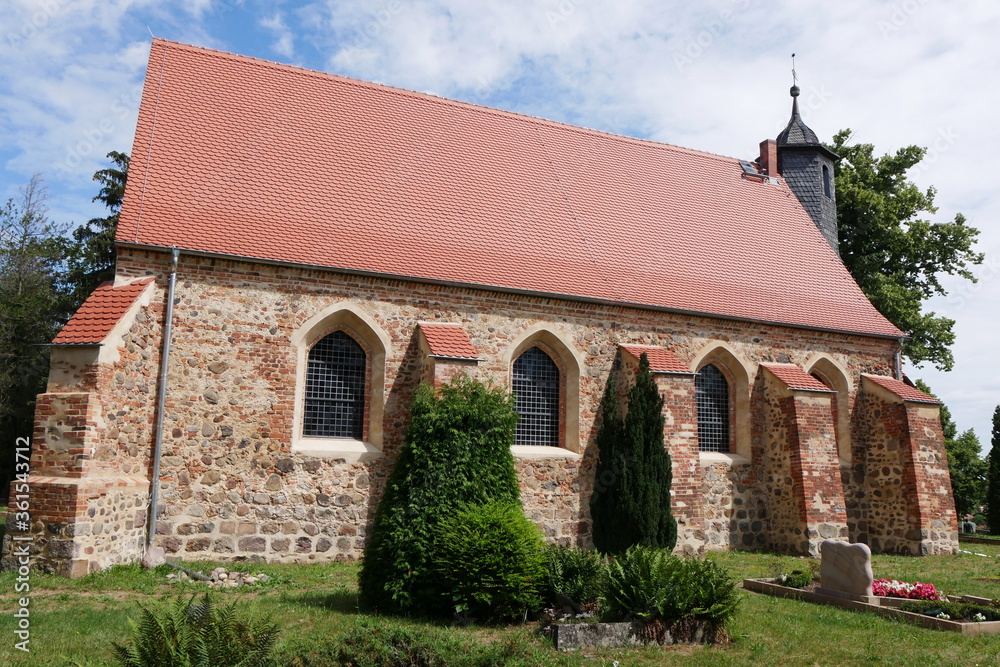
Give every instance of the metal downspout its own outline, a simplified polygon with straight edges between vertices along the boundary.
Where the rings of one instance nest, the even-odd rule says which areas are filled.
[[[168,284],[166,317],[163,335],[163,348],[161,354],[158,388],[153,463],[147,542],[147,549],[152,547],[156,532],[160,463],[167,382],[168,365],[171,342],[173,311],[176,276],[180,250],[174,246],[172,252],[171,271]]]
[[[902,351],[905,338],[899,337],[899,346],[895,354],[894,361],[895,379],[900,381],[903,379],[902,370]]]

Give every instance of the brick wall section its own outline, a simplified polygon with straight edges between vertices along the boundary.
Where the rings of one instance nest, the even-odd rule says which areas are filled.
[[[939,409],[937,405],[904,401],[866,382],[867,387],[859,393],[853,419],[856,454],[863,462],[863,469],[857,472],[863,477],[857,505],[849,514],[851,538],[869,544],[874,552],[920,555],[955,553],[958,546],[957,523],[941,432]]]
[[[762,460],[764,487],[769,495],[770,516],[767,542],[771,548],[792,553],[806,553],[818,557],[820,543],[826,539],[848,539],[848,532],[843,487],[840,476],[833,413],[831,403],[832,394],[793,389],[770,373],[762,373],[758,379],[760,399],[755,415],[754,434],[762,439],[765,454]]]
[[[903,487],[912,488],[917,502],[911,503],[908,516],[914,531],[919,530],[920,555],[955,554],[958,545],[957,528],[957,518],[940,420],[940,406],[905,402],[906,416],[908,424],[909,446],[905,451]],[[907,538],[918,538],[917,532],[913,532]]]
[[[152,445],[152,426],[155,409],[155,378],[159,356],[160,326],[157,320],[163,304],[154,302],[152,306],[139,311],[125,331],[104,346],[115,346],[117,355],[100,362],[99,348],[52,348],[52,369],[46,393],[38,395],[32,453],[32,471],[29,478],[33,563],[42,570],[73,576],[142,558],[146,527]]]
[[[313,269],[271,266],[181,255],[175,304],[175,324],[166,401],[158,542],[172,553],[195,558],[252,558],[287,561],[359,558],[373,511],[402,442],[411,394],[429,370],[416,325],[419,321],[462,324],[483,361],[477,365],[479,377],[507,385],[512,348],[539,325],[556,334],[579,362],[579,455],[518,460],[525,510],[552,541],[590,545],[589,499],[593,485],[595,423],[603,391],[622,344],[663,346],[688,365],[708,346],[723,340],[751,369],[769,361],[803,365],[823,349],[860,383],[860,373],[889,374],[896,345],[893,341],[545,298],[341,274]],[[382,457],[359,462],[309,456],[293,449],[297,354],[291,336],[320,311],[344,301],[373,321],[389,340],[385,367]],[[675,498],[687,498],[677,512],[692,537],[698,536],[697,489],[701,484],[704,544],[711,549],[766,547],[770,507],[758,464],[701,463],[699,472],[691,470],[696,434],[691,382],[681,376],[661,381],[668,413],[667,440],[675,459]],[[114,453],[105,469],[147,473],[153,438],[152,404],[169,255],[123,248],[117,261],[120,279],[157,276],[148,317],[122,344],[122,362],[102,371],[104,429],[94,428],[94,452],[103,445]],[[453,372],[440,367],[436,359],[432,376],[443,381]],[[764,453],[760,444],[754,443],[754,462]]]

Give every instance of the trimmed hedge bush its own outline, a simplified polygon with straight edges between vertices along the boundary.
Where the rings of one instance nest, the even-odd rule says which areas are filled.
[[[359,600],[365,608],[385,613],[450,616],[451,610],[432,563],[437,552],[436,531],[439,522],[467,506],[494,502],[517,503],[520,495],[511,449],[517,417],[512,396],[504,390],[460,377],[434,391],[427,384],[417,388],[410,408],[411,422],[406,433],[406,440],[375,513],[373,525],[359,575]]]
[[[520,504],[494,503],[486,505],[471,506],[442,521],[438,528],[435,568],[444,595],[451,603],[455,613],[478,621],[491,622],[524,620],[527,614],[540,608],[542,600],[539,593],[545,582],[544,542],[541,533],[524,514]]]
[[[665,550],[636,546],[612,559],[608,568],[608,578],[602,602],[602,615],[608,620],[624,620],[637,619],[670,621],[691,618],[711,621],[717,626],[724,626],[735,612],[741,599],[736,583],[725,569],[710,560],[680,558]]]
[[[545,549],[547,576],[545,595],[549,604],[559,607],[556,594],[565,595],[581,606],[596,602],[603,592],[607,573],[607,565],[602,555],[595,551],[564,546],[547,545]]]

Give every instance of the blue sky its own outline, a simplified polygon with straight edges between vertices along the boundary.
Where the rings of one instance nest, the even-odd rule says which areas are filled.
[[[935,186],[941,219],[962,211],[981,232],[979,249],[988,254],[977,284],[946,278],[951,295],[933,301],[931,309],[957,320],[956,369],[947,375],[928,368],[907,370],[911,377],[922,377],[948,403],[961,430],[973,427],[987,446],[993,409],[1000,401],[1000,358],[995,349],[1000,318],[1000,206],[994,155],[1000,143],[995,75],[1000,68],[1000,6],[985,0],[950,3],[928,0],[825,2],[782,0],[711,0],[699,3],[664,0],[411,1],[111,0],[3,0],[0,54],[0,197],[9,198],[37,171],[49,186],[51,219],[77,224],[104,212],[90,201],[96,190],[91,178],[109,150],[130,150],[151,35],[306,67],[741,158],[755,159],[760,140],[775,136],[789,119],[790,54],[795,51],[804,117],[823,140],[843,128],[854,129],[854,141],[873,143],[881,154],[913,143],[930,148],[928,158],[911,176],[921,187]]]

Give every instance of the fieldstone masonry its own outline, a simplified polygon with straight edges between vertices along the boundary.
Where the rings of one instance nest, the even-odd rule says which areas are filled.
[[[443,382],[461,372],[507,385],[514,352],[536,343],[555,358],[563,374],[562,448],[515,449],[525,511],[552,542],[591,546],[589,500],[594,488],[595,421],[608,376],[618,373],[625,392],[637,365],[620,345],[666,348],[691,370],[655,375],[665,401],[665,441],[674,463],[673,507],[680,528],[679,552],[765,548],[812,554],[825,537],[869,543],[876,552],[949,553],[957,548],[957,529],[935,405],[902,400],[864,375],[890,376],[897,341],[531,296],[181,255],[168,376],[156,541],[168,555],[219,560],[254,559],[274,561],[342,560],[361,557],[374,508],[403,440],[411,394],[421,381]],[[153,276],[142,301],[98,349],[54,348],[49,386],[38,402],[31,483],[36,566],[71,576],[142,558],[149,500],[155,402],[169,260],[167,253],[120,248],[119,282]],[[370,369],[369,418],[381,408],[381,420],[366,425],[367,444],[322,452],[300,439],[296,413],[300,351],[294,340],[310,341],[302,327],[328,313],[348,313],[337,322],[383,362],[378,374]],[[734,454],[707,456],[699,451],[694,374],[714,349],[724,349],[749,374],[746,396],[734,396],[734,414],[749,409],[752,427],[736,437]],[[460,323],[480,356],[475,360],[428,359],[417,322]],[[819,360],[842,371],[848,391],[838,395],[790,388],[765,367],[779,363],[806,372]],[[834,414],[849,410],[854,458],[842,472],[838,464]]]

